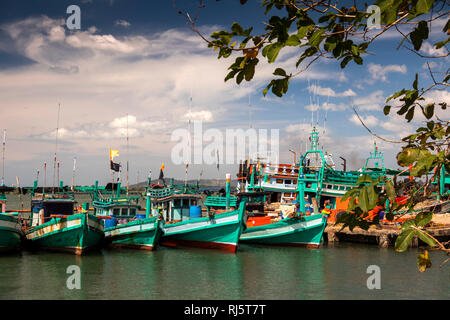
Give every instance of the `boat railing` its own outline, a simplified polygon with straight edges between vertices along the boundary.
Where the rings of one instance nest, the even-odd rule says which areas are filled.
[[[198,193],[198,188],[196,187],[198,186],[186,184],[188,185],[180,184],[173,184],[161,189],[149,189],[149,193],[152,198],[162,198],[170,196],[176,194],[194,194]]]
[[[212,196],[208,196],[205,201],[204,204],[205,206],[210,207],[226,207],[227,205],[227,201],[226,197],[220,197]],[[232,207],[236,207],[238,198],[236,197],[230,197],[229,200],[229,206]]]

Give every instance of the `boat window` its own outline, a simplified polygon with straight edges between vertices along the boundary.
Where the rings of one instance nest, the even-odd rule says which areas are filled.
[[[114,210],[113,208],[113,215],[120,215],[120,209],[119,208],[115,208]]]
[[[276,183],[281,184],[283,183],[283,179],[276,179]]]
[[[181,199],[174,199],[174,207],[181,207]]]
[[[297,184],[297,180],[293,180],[293,184]]]
[[[129,214],[133,216],[136,215],[136,208],[130,208],[129,212],[131,213]]]
[[[190,203],[189,199],[183,199],[182,204],[183,208],[188,208],[189,206],[189,201]]]
[[[285,180],[285,184],[291,184],[291,180]]]
[[[128,209],[126,208],[122,208],[122,215],[128,215]]]

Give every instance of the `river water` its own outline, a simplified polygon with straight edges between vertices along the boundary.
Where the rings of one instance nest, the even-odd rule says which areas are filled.
[[[72,255],[46,252],[24,252],[0,256],[0,299],[190,299],[251,299],[284,299],[450,299],[450,265],[438,268],[444,257],[440,252],[430,252],[434,267],[421,274],[416,267],[416,248],[403,253],[397,253],[391,248],[381,249],[376,246],[359,244],[322,245],[319,249],[241,245],[237,253],[233,254],[214,250],[170,248],[161,247],[152,252],[124,249],[106,249],[90,252],[81,257]],[[380,266],[380,279],[381,289],[368,289],[367,280],[373,273],[366,273],[369,265]],[[69,289],[66,283],[71,275],[66,269],[73,264],[80,267],[80,289]]]

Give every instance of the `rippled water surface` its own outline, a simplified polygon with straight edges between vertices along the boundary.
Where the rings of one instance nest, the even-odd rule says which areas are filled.
[[[125,249],[117,250],[110,249],[91,252],[81,257],[65,254],[41,252],[34,253],[24,252],[0,257],[0,299],[290,299],[450,299],[450,265],[438,268],[444,257],[440,252],[432,252],[431,256],[434,266],[422,275],[416,268],[417,249],[397,254],[392,248],[380,249],[375,245],[341,244],[332,246],[325,245],[318,249],[291,248],[241,245],[236,255],[213,250],[170,248],[161,247],[152,252]],[[368,290],[366,283],[369,276],[366,269],[370,265],[379,265],[381,272],[381,290]],[[81,289],[68,290],[66,283],[69,276],[66,269],[71,265],[79,265],[81,272]]]

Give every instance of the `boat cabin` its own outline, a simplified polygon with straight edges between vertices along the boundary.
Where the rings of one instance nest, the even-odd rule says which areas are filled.
[[[104,216],[127,217],[134,217],[139,214],[139,211],[141,211],[141,206],[136,203],[132,203],[129,199],[122,199],[118,200],[114,199],[102,199],[93,202],[94,212],[95,215]]]
[[[31,201],[31,215],[32,227],[37,226],[49,221],[53,218],[61,217],[71,215],[74,213],[74,206],[75,202],[73,198],[69,197],[57,197],[49,195],[35,195]]]
[[[160,199],[152,205],[152,215],[155,216],[161,215],[165,221],[180,221],[186,220],[192,217],[193,213],[191,207],[197,207],[201,196],[193,194],[188,194],[180,195],[176,194],[162,199]],[[195,216],[198,217],[198,214]]]

